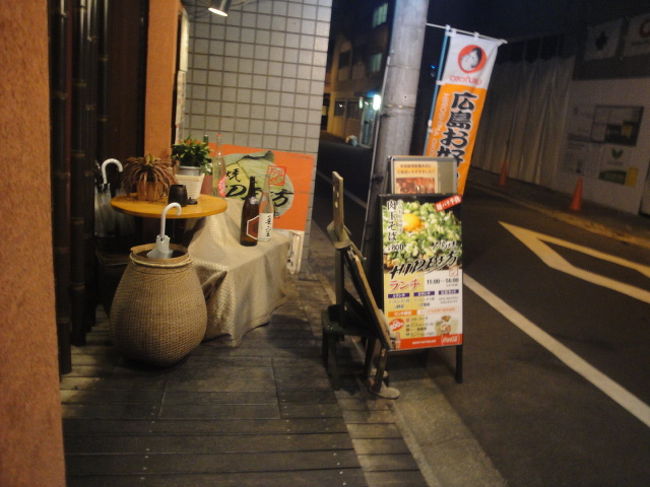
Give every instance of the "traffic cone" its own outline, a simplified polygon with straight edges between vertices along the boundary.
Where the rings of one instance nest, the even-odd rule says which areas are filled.
[[[502,164],[501,169],[500,175],[498,183],[499,186],[506,186],[507,179],[508,173],[508,166],[507,161],[504,160]]]
[[[569,209],[575,211],[580,211],[581,207],[583,187],[583,176],[578,176],[570,205],[569,204]]]

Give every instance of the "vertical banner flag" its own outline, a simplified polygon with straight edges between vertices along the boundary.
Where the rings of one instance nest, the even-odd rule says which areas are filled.
[[[453,157],[458,165],[458,194],[463,194],[474,144],[491,74],[498,48],[504,41],[463,34],[452,29],[449,35],[449,47],[444,69],[429,129],[424,155],[435,157]]]

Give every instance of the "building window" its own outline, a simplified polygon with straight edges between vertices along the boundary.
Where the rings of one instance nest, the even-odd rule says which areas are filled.
[[[337,100],[334,105],[334,116],[343,116],[345,112],[345,102],[343,101],[339,101]]]
[[[382,62],[382,53],[375,53],[370,56],[369,63],[369,70],[371,74],[379,72],[381,70]]]
[[[387,21],[388,5],[389,3],[385,2],[374,9],[373,13],[372,24],[373,28],[377,27],[383,24]]]
[[[351,56],[351,52],[352,51],[348,50],[339,53],[339,68],[341,68],[346,67],[350,65]]]
[[[339,53],[338,62],[338,67],[337,80],[341,81],[349,79],[350,75],[351,55],[351,50],[347,50]]]
[[[361,118],[360,117],[359,103],[358,100],[351,100],[347,101],[347,118],[357,119]]]

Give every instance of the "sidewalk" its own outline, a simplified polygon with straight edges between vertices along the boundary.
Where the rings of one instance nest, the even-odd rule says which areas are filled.
[[[505,186],[499,186],[499,175],[473,167],[470,172],[467,187],[469,192],[474,187],[545,214],[564,222],[606,237],[617,239],[631,244],[650,249],[650,217],[626,213],[587,201],[582,201],[581,211],[573,211],[569,210],[571,195],[560,193],[540,186],[511,179],[507,180]]]

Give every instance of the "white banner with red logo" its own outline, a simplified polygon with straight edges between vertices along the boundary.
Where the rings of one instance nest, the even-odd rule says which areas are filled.
[[[453,157],[458,165],[458,193],[463,194],[473,148],[492,70],[496,58],[498,47],[505,41],[462,34],[453,30],[449,34],[449,46],[443,73],[435,106],[430,124],[424,155],[435,157]]]

